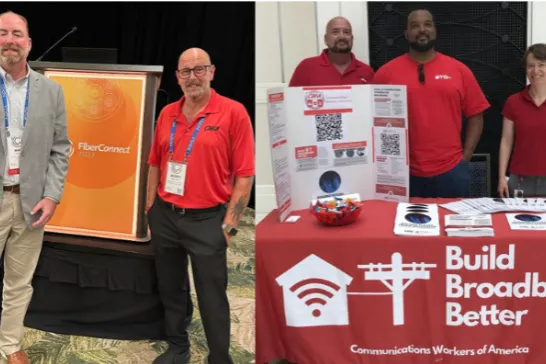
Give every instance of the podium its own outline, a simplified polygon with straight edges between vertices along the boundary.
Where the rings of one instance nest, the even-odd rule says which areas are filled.
[[[147,175],[147,160],[152,142],[157,92],[163,71],[163,66],[120,65],[48,62],[28,62],[31,68],[61,85],[64,92],[68,126],[68,133],[71,145],[68,174],[62,199],[54,216],[45,227],[46,232],[141,242],[150,241],[149,231],[145,214]]]

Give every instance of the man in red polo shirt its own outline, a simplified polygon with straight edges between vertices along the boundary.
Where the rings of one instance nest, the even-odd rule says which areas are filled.
[[[352,27],[348,20],[342,17],[335,17],[328,22],[324,39],[327,49],[323,50],[320,56],[304,59],[296,68],[289,83],[289,87],[319,86],[340,85],[359,85],[366,84],[372,80],[374,72],[372,68],[364,63],[356,59],[352,52],[353,40]]]
[[[187,333],[192,307],[187,287],[188,273],[188,254],[191,258],[193,275],[201,317],[209,349],[208,364],[223,364],[234,363],[229,355],[230,337],[230,313],[227,295],[227,261],[226,252],[230,237],[236,234],[239,221],[249,200],[255,171],[253,130],[249,116],[243,105],[216,93],[210,86],[215,70],[207,53],[201,49],[193,48],[182,53],[178,62],[177,79],[185,96],[178,101],[167,105],[162,111],[158,119],[150,155],[148,161],[150,167],[148,179],[148,216],[154,248],[159,291],[165,310],[165,325],[170,346],[168,351],[156,359],[153,363],[189,363],[189,342]]]
[[[490,106],[471,70],[461,62],[435,51],[436,29],[432,15],[426,10],[417,10],[410,13],[405,34],[410,47],[408,53],[394,59],[380,68],[374,77],[373,84],[407,85],[410,162],[410,196],[415,197],[442,197],[447,198],[468,197],[470,190],[469,162],[482,133],[483,125],[483,112]],[[468,120],[464,148],[461,141],[462,119],[463,113]]]

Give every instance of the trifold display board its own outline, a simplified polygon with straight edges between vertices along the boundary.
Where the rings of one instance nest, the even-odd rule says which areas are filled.
[[[277,203],[281,213],[280,220],[284,221],[291,211],[308,208],[312,200],[359,193],[362,200],[378,199],[405,202],[409,199],[409,161],[407,123],[407,98],[405,86],[358,85],[354,86],[275,88],[268,90],[268,109],[270,142]]]
[[[46,227],[46,232],[51,232],[135,241],[149,241],[147,224],[144,214],[147,169],[146,162],[151,144],[157,90],[163,66],[105,65],[37,62],[30,66],[62,86],[65,98],[69,137],[71,145],[68,175],[62,200],[55,214]]]

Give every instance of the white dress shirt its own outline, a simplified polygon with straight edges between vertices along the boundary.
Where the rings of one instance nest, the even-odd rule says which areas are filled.
[[[0,66],[0,75],[4,80],[7,94],[8,104],[8,116],[10,133],[14,130],[19,130],[21,134],[24,128],[23,123],[25,102],[27,89],[28,79],[30,73],[30,69],[27,64],[27,72],[26,76],[16,81]],[[5,186],[10,186],[19,184],[19,175],[9,175],[8,173],[9,165],[8,156],[6,152],[6,159],[3,184]],[[1,125],[0,127],[5,128],[5,120],[1,120]]]

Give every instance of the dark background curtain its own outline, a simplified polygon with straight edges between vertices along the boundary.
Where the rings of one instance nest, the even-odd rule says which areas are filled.
[[[61,47],[118,48],[118,64],[163,65],[164,69],[161,85],[162,91],[158,93],[156,117],[165,105],[181,97],[182,93],[175,76],[179,55],[183,50],[197,46],[208,52],[217,70],[212,85],[218,93],[241,102],[246,108],[255,127],[255,3],[214,2],[138,3],[41,3],[15,3],[1,2],[0,12],[11,10],[26,17],[28,21],[33,45],[29,60],[35,60],[76,25],[78,29],[41,60],[56,62],[62,61]],[[255,208],[254,188],[249,206]]]
[[[434,15],[437,29],[437,50],[464,63],[472,70],[491,106],[484,114],[484,129],[475,153],[490,154],[490,179],[491,194],[497,196],[498,174],[498,154],[502,129],[502,108],[506,100],[511,94],[521,91],[527,82],[521,61],[527,45],[527,2],[481,2],[368,2],[370,54],[370,64],[375,70],[395,57],[407,52],[408,46],[404,36],[408,16],[411,11],[417,9],[427,9]],[[478,184],[478,177],[473,175],[474,181]],[[463,127],[462,136],[464,140],[465,132]],[[476,176],[481,171],[475,170]]]

